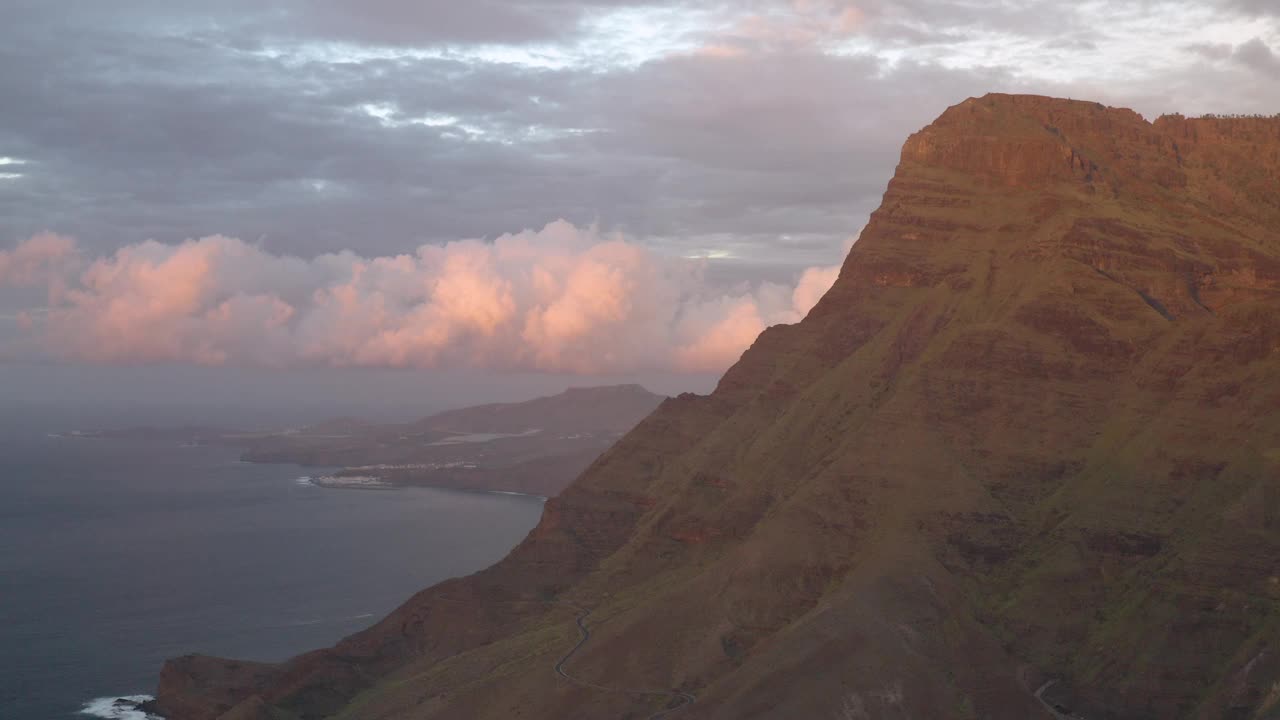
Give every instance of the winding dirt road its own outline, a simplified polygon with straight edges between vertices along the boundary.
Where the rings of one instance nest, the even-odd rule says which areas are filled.
[[[1087,720],[1082,716],[1073,713],[1063,713],[1055,706],[1048,701],[1044,699],[1044,693],[1057,683],[1057,680],[1048,680],[1035,691],[1034,696],[1052,716],[1060,720]]]
[[[584,622],[593,610],[568,602],[558,601],[515,600],[505,602],[513,604],[529,604],[540,603],[546,605],[570,608],[575,611],[575,623],[580,634],[578,642],[554,664],[554,672],[563,679],[580,687],[608,693],[629,695],[639,697],[665,697],[679,700],[675,705],[669,701],[667,707],[651,715],[647,716],[645,720],[662,720],[672,716],[696,702],[697,698],[693,693],[676,690],[655,690],[620,688],[605,686],[575,677],[566,670],[566,665],[591,638],[591,631]],[[448,602],[471,602],[445,597],[437,596],[437,600]]]
[[[678,704],[671,705],[647,717],[647,720],[658,720],[669,717],[696,702],[696,696],[690,693],[676,690],[654,690],[615,688],[601,685],[577,678],[566,671],[565,666],[590,639],[591,633],[585,622],[586,618],[591,614],[591,610],[566,603],[553,603],[575,609],[576,613],[575,621],[580,634],[579,640],[554,666],[555,672],[564,679],[579,686],[600,691],[638,696],[665,697],[679,700]]]

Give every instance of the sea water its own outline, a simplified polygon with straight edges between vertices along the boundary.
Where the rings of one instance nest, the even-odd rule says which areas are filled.
[[[7,720],[60,720],[89,717],[142,718],[118,699],[152,694],[163,659],[193,652],[271,662],[329,644],[376,621],[418,590],[446,578],[472,573],[498,560],[536,524],[543,506],[538,498],[425,489],[374,492],[322,488],[301,480],[325,469],[242,463],[233,448],[183,446],[177,443],[50,436],[58,426],[0,419],[0,718]]]

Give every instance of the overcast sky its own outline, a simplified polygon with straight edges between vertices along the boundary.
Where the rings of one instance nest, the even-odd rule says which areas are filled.
[[[997,90],[1062,95],[1133,107],[1144,114],[1280,112],[1280,3],[1276,0],[897,0],[738,0],[731,2],[592,0],[221,0],[0,0],[0,361],[12,378],[34,363],[216,365],[251,368],[398,367],[421,373],[444,367],[581,374],[696,373],[700,388],[764,325],[798,319],[879,200],[905,136],[966,97]],[[615,315],[602,317],[588,297],[631,276],[653,277],[662,297],[649,298],[644,282],[617,293]],[[639,322],[644,345],[584,363],[632,332]],[[350,313],[385,311],[356,332]],[[194,285],[202,290],[163,311],[153,310]],[[446,289],[480,299],[461,310]],[[165,341],[138,344],[141,326]],[[528,261],[543,246],[555,261]],[[199,348],[195,336],[222,338]]]

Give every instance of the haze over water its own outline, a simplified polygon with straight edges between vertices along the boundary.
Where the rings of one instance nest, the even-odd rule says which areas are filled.
[[[363,491],[326,490],[297,483],[297,478],[317,471],[286,465],[255,465],[238,462],[235,448],[179,447],[174,443],[48,437],[47,432],[76,428],[73,421],[49,417],[0,419],[0,717],[21,720],[71,718],[89,699],[153,692],[163,659],[192,652],[274,661],[327,645],[374,622],[419,590],[450,576],[467,574],[497,561],[536,524],[543,504],[532,498],[435,490]]]

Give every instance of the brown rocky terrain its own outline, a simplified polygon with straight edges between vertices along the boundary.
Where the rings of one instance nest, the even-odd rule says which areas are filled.
[[[267,668],[191,656],[167,664],[156,705],[173,719],[580,719],[657,717],[680,696],[636,692],[667,688],[697,697],[669,718],[1050,718],[1050,705],[1084,718],[1280,718],[1280,119],[1165,118],[1150,123],[1131,111],[1040,97],[993,95],[960,103],[908,140],[883,202],[845,262],[838,282],[801,324],[767,329],[710,395],[670,398],[547,505],[541,523],[506,559],[485,571],[424,590],[380,623],[329,648]],[[573,607],[587,608],[591,635],[566,665],[578,683],[558,676],[553,667],[580,638]]]

